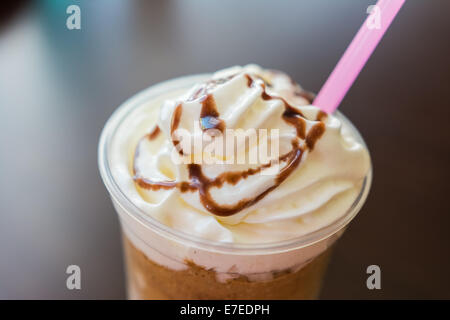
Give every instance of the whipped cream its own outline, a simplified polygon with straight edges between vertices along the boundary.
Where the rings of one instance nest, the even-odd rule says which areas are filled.
[[[311,104],[312,97],[286,75],[278,71],[266,70],[254,65],[235,67],[217,72],[211,78],[185,90],[170,92],[144,104],[130,113],[117,130],[110,150],[110,165],[113,176],[122,190],[133,203],[150,216],[172,228],[208,240],[235,243],[269,243],[302,236],[329,225],[346,213],[360,193],[363,181],[370,169],[370,158],[367,150],[358,140],[351,128],[337,117],[325,114]],[[266,173],[271,167],[271,162],[246,164],[228,163],[182,163],[182,159],[193,158],[192,150],[186,150],[174,134],[175,129],[183,129],[192,139],[210,128],[224,134],[226,129],[278,129],[279,170],[274,173]],[[261,147],[259,140],[256,144],[243,149],[248,154],[253,147]]]

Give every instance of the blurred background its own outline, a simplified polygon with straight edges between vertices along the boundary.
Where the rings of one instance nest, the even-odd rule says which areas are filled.
[[[17,0],[1,6],[0,19],[0,298],[120,299],[125,297],[124,275],[119,223],[97,170],[97,144],[102,127],[115,108],[133,94],[157,82],[188,74],[210,72],[229,66],[253,63],[287,72],[306,89],[317,92],[366,17],[366,9],[375,0],[243,1],[170,0],[160,1],[79,0],[29,1]],[[325,299],[347,299],[450,298],[450,203],[449,199],[450,163],[450,88],[450,2],[446,0],[408,0],[401,12],[342,104],[341,109],[357,126],[366,140],[373,158],[374,182],[367,203],[338,244],[332,260],[322,294]],[[66,267],[71,264],[80,265],[82,273],[82,290],[66,290]],[[380,265],[382,273],[382,290],[368,290],[366,268],[372,264]],[[67,7],[73,3],[81,7],[81,30],[66,29]]]

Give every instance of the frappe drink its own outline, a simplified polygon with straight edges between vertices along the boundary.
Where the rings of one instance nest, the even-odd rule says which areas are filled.
[[[123,232],[129,299],[312,299],[318,296],[332,246],[362,206],[367,196],[371,180],[371,164],[368,150],[358,132],[341,113],[328,115],[311,105],[313,96],[304,90],[285,73],[250,65],[226,69],[212,74],[183,77],[153,86],[125,102],[109,119],[102,133],[99,148],[99,163],[101,174],[119,216]]]

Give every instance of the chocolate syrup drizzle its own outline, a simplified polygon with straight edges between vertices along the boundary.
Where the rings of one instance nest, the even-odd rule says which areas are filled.
[[[200,115],[200,121],[201,127],[203,131],[212,129],[216,129],[220,131],[220,132],[224,132],[225,128],[225,122],[219,118],[219,114],[217,108],[214,98],[211,94],[207,94],[204,98],[201,103],[202,103],[202,107]]]
[[[179,141],[174,134],[174,133],[178,128],[181,119],[182,109],[182,105],[180,102],[175,108],[175,110],[172,117],[171,124],[171,129],[170,131],[172,139],[172,142],[174,146],[180,155],[184,154],[181,146]]]
[[[157,126],[154,127],[154,128],[147,136],[150,141],[156,139],[160,133],[160,128]]]
[[[278,161],[287,163],[275,178],[275,184],[265,190],[252,199],[243,199],[232,205],[220,205],[215,202],[210,193],[211,188],[220,188],[225,183],[236,185],[239,181],[257,173],[266,168],[270,167],[272,163],[265,164],[255,168],[251,168],[243,171],[225,172],[212,179],[204,175],[200,164],[188,164],[189,181],[178,182],[174,181],[153,181],[141,176],[136,166],[136,161],[139,151],[139,144],[136,148],[134,166],[134,180],[141,188],[154,190],[178,188],[182,192],[193,192],[198,190],[201,203],[209,212],[219,216],[230,216],[256,203],[281,184],[295,169],[301,161],[305,148],[299,145],[298,139],[293,139],[291,151],[279,157]],[[325,132],[325,125],[322,121],[326,117],[326,113],[318,112],[316,119],[321,122],[315,124],[306,135],[306,122],[302,113],[287,102],[284,98],[268,94],[265,87],[267,83],[263,82],[259,84],[262,88],[261,98],[265,100],[272,100],[276,99],[282,101],[285,107],[282,117],[284,121],[296,128],[297,137],[304,140],[307,148],[312,151],[316,143]],[[208,92],[212,87],[230,80],[233,76],[222,79],[208,81],[195,92],[187,101],[200,100],[202,107],[200,115],[200,122],[203,130],[212,129],[217,129],[223,132],[225,128],[225,123],[219,116],[214,98]],[[175,109],[171,124],[171,135],[179,127],[182,110],[181,104],[178,104]],[[257,85],[251,76],[246,74],[248,88]],[[149,139],[153,139],[160,133],[157,126],[151,133],[147,135]],[[172,142],[182,156],[183,152],[179,147],[179,141],[173,138]]]

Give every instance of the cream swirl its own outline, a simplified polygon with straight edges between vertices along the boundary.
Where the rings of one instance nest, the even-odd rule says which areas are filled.
[[[215,73],[210,80],[198,84],[183,94],[178,93],[161,104],[156,123],[151,123],[150,108],[143,108],[135,114],[135,128],[122,125],[123,141],[128,147],[128,177],[121,180],[134,181],[134,186],[128,190],[137,204],[148,213],[171,227],[205,238],[219,241],[253,243],[278,241],[308,233],[325,226],[344,214],[356,198],[361,188],[361,184],[370,167],[370,161],[367,150],[357,141],[350,130],[334,115],[327,116],[317,108],[310,105],[312,97],[286,75],[277,71],[266,70],[254,65],[235,67]],[[195,152],[183,145],[175,131],[182,130],[188,134],[189,140],[212,140],[225,136],[229,130],[277,130],[278,135],[267,140],[258,138],[253,145],[244,139],[235,147],[244,153],[247,161],[251,152],[272,146],[276,142],[279,152],[255,163],[218,162],[206,163],[195,163]],[[204,131],[215,129],[218,133],[205,135]],[[273,171],[274,161],[279,164],[279,170]],[[219,153],[218,157],[223,159],[224,155]],[[149,120],[139,122],[139,118]]]

